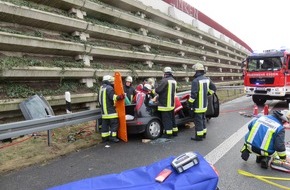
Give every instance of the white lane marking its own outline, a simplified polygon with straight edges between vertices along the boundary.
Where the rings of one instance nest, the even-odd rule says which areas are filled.
[[[209,163],[213,165],[220,159],[236,144],[245,136],[248,130],[248,124],[253,120],[251,120],[232,135],[222,143],[210,152],[204,157]]]
[[[254,118],[251,120],[243,126],[222,143],[210,152],[204,157],[209,163],[213,165],[220,159],[234,146],[245,136],[248,130],[248,125]],[[269,107],[269,112],[272,111],[270,110],[279,102],[272,102],[271,108]]]

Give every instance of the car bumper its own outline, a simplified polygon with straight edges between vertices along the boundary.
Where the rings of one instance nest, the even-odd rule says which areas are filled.
[[[150,120],[154,119],[153,117],[150,117],[146,118],[135,118],[134,120],[126,121],[127,126],[127,130],[128,134],[137,134],[144,133],[146,129],[146,127]]]

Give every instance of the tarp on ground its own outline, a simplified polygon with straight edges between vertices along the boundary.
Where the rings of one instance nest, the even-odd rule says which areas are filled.
[[[111,174],[89,178],[54,187],[48,190],[126,190],[185,190],[216,190],[218,182],[218,175],[212,167],[199,153],[195,152],[197,155],[200,163],[192,167],[180,174],[175,171],[171,165],[171,163],[175,157],[172,156],[147,166],[140,167],[124,171],[118,174]],[[155,181],[156,176],[165,168],[171,169],[173,172],[164,182],[160,183]]]

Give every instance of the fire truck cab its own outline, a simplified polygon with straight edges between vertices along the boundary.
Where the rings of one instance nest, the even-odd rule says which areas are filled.
[[[252,101],[258,105],[262,105],[268,100],[278,99],[279,100],[286,100],[289,105],[290,101],[290,66],[289,62],[290,56],[290,52],[285,49],[279,50],[267,50],[260,53],[254,53],[248,56],[244,62],[243,69],[245,94],[252,96]]]

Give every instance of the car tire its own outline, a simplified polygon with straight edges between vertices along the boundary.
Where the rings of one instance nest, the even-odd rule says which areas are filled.
[[[263,106],[267,100],[255,95],[253,95],[252,98],[253,102],[259,106]]]
[[[150,139],[154,139],[158,138],[161,134],[162,130],[162,127],[160,121],[156,119],[152,120],[147,124],[145,131],[145,137]]]

